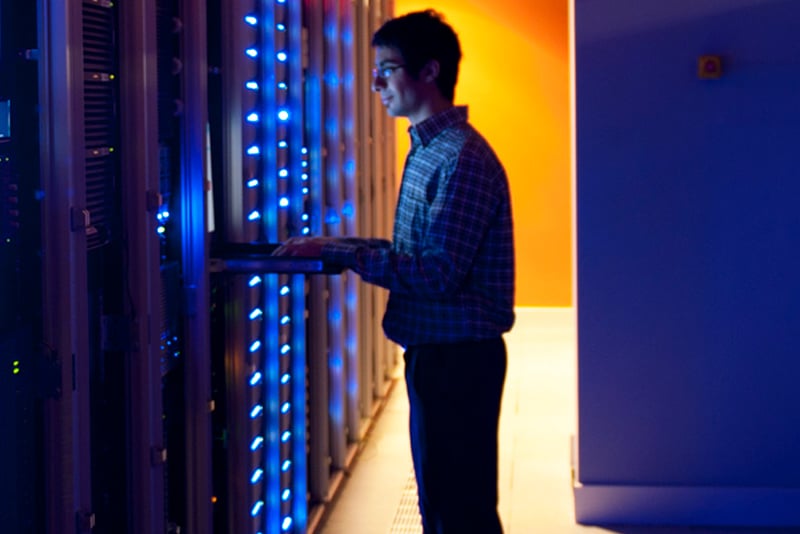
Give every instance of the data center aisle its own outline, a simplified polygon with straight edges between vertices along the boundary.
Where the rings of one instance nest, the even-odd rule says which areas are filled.
[[[604,530],[574,525],[570,467],[570,440],[576,425],[576,341],[574,308],[522,308],[517,310],[517,321],[513,330],[506,337],[509,359],[500,426],[500,512],[506,534],[565,533]],[[407,434],[407,402],[402,370],[398,368],[396,382],[361,454],[321,529],[319,534],[409,534],[421,532],[416,511],[416,498]]]
[[[500,423],[500,513],[506,534],[583,534],[588,533],[649,534],[799,534],[800,528],[712,528],[653,526],[600,528],[575,524],[571,480],[571,439],[577,426],[576,361],[576,328],[574,308],[524,308],[517,310],[517,321],[514,328],[506,337],[509,353],[509,362]],[[376,422],[338,497],[316,534],[421,534],[416,506],[416,495],[407,435],[407,402],[402,370],[398,368],[396,381]]]

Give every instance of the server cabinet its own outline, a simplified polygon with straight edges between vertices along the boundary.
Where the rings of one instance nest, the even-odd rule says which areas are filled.
[[[38,85],[36,3],[14,3],[4,0],[0,4],[0,402],[3,437],[0,452],[5,460],[0,468],[0,523],[8,532],[30,533],[42,530],[44,519],[36,506],[43,490],[42,449],[42,396],[52,388],[46,379],[56,370],[47,367],[47,349],[41,345],[41,250],[40,197],[37,105],[38,101]]]
[[[394,195],[391,124],[369,89],[370,35],[391,10],[390,2],[256,0],[147,0],[15,3],[2,0],[0,15],[0,229],[2,233],[0,329],[7,420],[20,439],[3,445],[18,461],[4,478],[3,522],[21,532],[196,532],[312,532],[333,495],[386,389],[396,356],[379,329],[386,293],[312,261],[299,267],[262,259],[270,247],[296,234],[387,236]],[[236,253],[258,250],[261,260],[237,263]],[[45,494],[45,514],[34,506],[38,494]]]

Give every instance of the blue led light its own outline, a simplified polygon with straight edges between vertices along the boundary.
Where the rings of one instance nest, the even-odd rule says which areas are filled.
[[[258,179],[250,179],[247,183],[247,187],[249,188],[253,188],[258,187],[259,183]]]
[[[291,348],[292,347],[288,344],[284,344],[283,346],[282,344],[280,351],[282,355],[284,355],[290,352]]]
[[[285,373],[285,374],[281,376],[281,380],[280,381],[282,385],[285,385],[289,383],[291,379],[291,376],[287,373]]]
[[[248,216],[248,220],[253,221],[259,220],[261,217],[261,216],[260,212],[256,211],[252,211]]]
[[[283,472],[287,472],[291,467],[291,460],[288,460],[288,459],[284,461],[281,466],[281,471]]]
[[[250,349],[249,349],[251,353],[258,351],[261,347],[261,342],[260,340],[256,340],[250,345]]]
[[[279,206],[283,208],[288,207],[290,202],[289,201],[288,197],[281,197],[279,200]]]
[[[285,402],[281,405],[281,409],[280,410],[282,414],[287,414],[291,409],[291,405],[289,402]]]
[[[305,195],[309,194],[309,189],[308,187],[304,187],[303,189],[302,187],[302,194],[306,194]]]
[[[292,526],[292,518],[290,517],[285,517],[282,522],[282,530],[285,532],[290,530]]]
[[[162,235],[166,232],[166,228],[163,226],[158,226],[156,230],[158,234]]]
[[[302,234],[305,235],[309,234],[310,232],[310,228],[306,227],[305,226],[302,230]]]
[[[250,320],[255,320],[263,316],[263,311],[259,308],[254,308],[249,315]]]
[[[260,512],[264,505],[263,501],[260,500],[255,503],[251,509],[251,515],[252,517],[256,517]]]
[[[302,173],[301,176],[301,178],[303,181],[307,181],[309,179],[309,175],[306,173]]]
[[[281,500],[285,502],[289,500],[291,497],[291,490],[289,489],[284,489],[281,495]]]
[[[253,15],[249,14],[244,17],[245,22],[249,25],[252,26],[256,26],[258,22],[258,19]]]
[[[263,376],[261,372],[257,371],[256,371],[251,377],[249,381],[250,386],[254,386],[258,385],[261,381]]]
[[[279,170],[278,175],[281,178],[286,178],[289,176],[289,172],[288,170],[284,168]]]
[[[301,220],[304,221],[308,221],[309,219],[309,215],[307,213],[303,213],[301,216]]]
[[[288,58],[288,56],[285,52],[281,51],[276,54],[276,57],[279,62],[286,62]]]
[[[291,321],[291,319],[289,315],[285,315],[281,317],[280,322],[281,325],[286,325],[290,323]]]
[[[251,58],[255,58],[258,57],[258,51],[255,47],[250,47],[245,50],[245,54]]]
[[[252,156],[259,155],[260,153],[260,149],[257,145],[253,145],[249,147],[248,147],[246,153],[247,151],[247,154]]]
[[[286,30],[286,26],[284,24],[280,23],[278,23],[276,27],[279,31],[284,31]]]
[[[259,122],[260,118],[257,112],[251,112],[246,116],[246,120],[251,123],[255,123]]]
[[[290,116],[290,112],[286,109],[282,109],[278,111],[278,118],[279,120],[284,122],[289,120]]]
[[[251,443],[250,447],[251,451],[255,451],[257,450],[263,445],[264,439],[262,436],[256,436]]]
[[[288,442],[291,437],[291,432],[287,430],[288,431],[284,431],[281,435],[281,442]]]
[[[308,154],[308,150],[307,147],[302,147],[301,150],[301,152],[303,155]]]
[[[257,417],[263,413],[263,407],[261,404],[257,404],[251,409],[250,414],[250,418],[253,419],[257,418]]]
[[[259,90],[259,86],[257,81],[252,80],[245,83],[245,86],[248,90],[255,91]]]
[[[287,295],[290,293],[290,289],[289,286],[285,285],[281,287],[280,291],[280,295],[283,296]]]
[[[278,143],[278,147],[282,149],[284,149],[288,147],[288,143],[284,140],[283,140]]]
[[[262,280],[260,276],[256,275],[254,275],[249,281],[248,283],[250,287],[254,287],[262,283]]]
[[[279,90],[286,90],[288,89],[288,85],[284,82],[280,82],[277,86]]]
[[[256,484],[262,479],[264,471],[257,467],[251,476],[250,483],[252,484]]]

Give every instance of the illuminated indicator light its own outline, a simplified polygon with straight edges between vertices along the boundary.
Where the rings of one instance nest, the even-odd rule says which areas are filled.
[[[281,197],[279,201],[279,206],[284,208],[289,206],[289,199],[286,197]]]
[[[251,123],[255,123],[259,122],[260,118],[258,114],[259,113],[253,112],[249,114],[248,114],[246,118],[247,121]]]
[[[301,220],[306,221],[310,220],[309,219],[309,215],[307,213],[303,213],[301,216]]]
[[[247,187],[250,188],[254,188],[258,186],[259,185],[259,181],[256,179],[252,179],[247,182]]]
[[[259,220],[261,217],[261,216],[260,212],[256,211],[252,211],[248,216],[248,220],[253,221]]]
[[[309,175],[307,173],[303,173],[301,176],[301,178],[303,181],[307,181],[309,179]]]
[[[278,52],[276,56],[278,60],[278,61],[283,62],[287,61],[288,57],[288,55],[284,52]]]
[[[263,501],[260,500],[255,503],[251,509],[251,515],[252,517],[256,517],[260,512],[264,505]]]
[[[245,50],[245,54],[251,58],[255,58],[258,57],[258,50],[254,48],[250,47],[252,48],[248,48]]]
[[[256,91],[259,89],[259,84],[255,81],[252,80],[245,83],[245,87],[249,90]]]
[[[309,194],[309,188],[305,187],[303,188],[302,189],[302,194]]]
[[[253,473],[250,480],[251,484],[255,484],[259,482],[263,477],[263,470],[259,468],[257,468]]]
[[[278,88],[281,90],[286,90],[288,89],[288,85],[284,82],[280,82],[279,84],[278,82]]]
[[[310,229],[306,227],[302,229],[302,234],[305,235],[309,234],[310,233]]]
[[[289,489],[284,489],[281,495],[281,500],[285,502],[289,500],[291,497],[291,490]]]
[[[256,418],[263,413],[263,406],[259,404],[257,404],[251,409],[250,416],[251,420]]]
[[[166,232],[166,228],[163,226],[158,226],[156,232],[157,230],[157,233],[162,235]]]
[[[283,443],[288,442],[291,438],[291,432],[287,430],[282,433],[280,438]]]
[[[261,344],[260,340],[257,340],[253,342],[250,347],[250,353],[255,352],[260,349],[261,345]]]
[[[287,459],[282,464],[281,469],[283,472],[287,472],[291,467],[291,461]]]
[[[280,23],[275,27],[280,31],[284,31],[286,30],[286,26],[284,24]]]
[[[281,406],[281,413],[283,414],[287,414],[291,409],[291,404],[288,402],[284,402]]]
[[[251,386],[255,386],[261,382],[263,376],[261,372],[257,371],[251,376],[249,383]]]
[[[286,169],[281,169],[278,174],[280,178],[287,178],[289,175],[289,171]]]
[[[258,20],[254,15],[245,15],[244,19],[246,23],[252,26],[254,26],[257,24]]]
[[[282,286],[280,290],[280,295],[284,296],[289,294],[290,293],[290,289],[289,286]]]
[[[301,153],[305,155],[306,154],[308,154],[308,148],[306,147],[302,147],[301,152]]]
[[[260,153],[260,149],[257,145],[253,145],[249,147],[248,147],[246,153],[247,151],[247,154],[252,156],[259,155]]]
[[[278,143],[278,147],[284,149],[288,147],[288,143],[285,141],[283,140]]]
[[[301,165],[303,168],[307,168],[308,167],[308,163],[307,161],[303,161],[302,160]]]
[[[261,277],[257,275],[255,275],[250,279],[249,284],[250,287],[254,287],[260,284],[262,281]]]
[[[290,517],[285,517],[282,522],[282,530],[285,532],[290,530],[292,526],[292,518]]]
[[[287,373],[281,376],[281,384],[283,384],[284,385],[289,383],[291,379],[291,376]]]
[[[255,451],[259,449],[263,444],[264,439],[260,436],[256,436],[251,443],[250,447],[251,451]]]
[[[290,115],[289,111],[285,109],[281,109],[278,113],[278,119],[285,122],[289,120]]]
[[[281,325],[286,325],[290,323],[292,321],[291,320],[290,316],[286,315],[285,315],[281,317],[280,322]]]
[[[289,344],[286,344],[282,345],[280,350],[281,354],[285,355],[291,351],[291,348]]]
[[[263,316],[263,312],[260,308],[256,308],[249,313],[249,317],[251,320],[255,320]]]
[[[217,496],[212,496],[211,498],[211,502],[215,504],[216,503],[218,499]]]

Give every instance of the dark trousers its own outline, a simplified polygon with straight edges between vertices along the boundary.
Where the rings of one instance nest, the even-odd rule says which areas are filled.
[[[434,344],[409,347],[405,353],[405,374],[410,406],[410,431],[412,455],[418,488],[419,504],[425,534],[502,534],[502,528],[497,511],[498,491],[498,448],[497,441],[499,413],[507,361],[506,346],[501,337],[495,339],[449,344]]]

